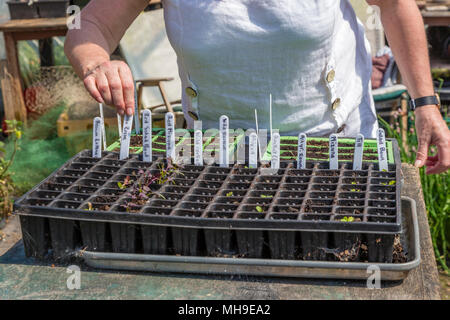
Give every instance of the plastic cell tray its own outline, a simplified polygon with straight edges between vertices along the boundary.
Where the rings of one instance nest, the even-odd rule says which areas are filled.
[[[336,260],[334,252],[352,250],[356,244],[365,243],[368,252],[352,257],[357,261],[366,259],[372,262],[391,262],[394,235],[401,232],[400,172],[399,163],[390,164],[388,172],[379,172],[375,163],[365,163],[362,171],[351,171],[351,163],[341,163],[338,171],[327,170],[327,162],[307,162],[307,169],[297,171],[295,162],[283,161],[275,174],[267,174],[266,168],[250,169],[243,164],[235,164],[228,167],[183,165],[171,183],[152,186],[153,194],[149,201],[128,213],[121,204],[130,200],[130,195],[117,184],[128,176],[135,184],[143,178],[138,170],[151,170],[155,173],[166,160],[155,157],[153,163],[145,163],[139,160],[139,155],[132,155],[128,160],[118,160],[118,153],[104,152],[102,159],[90,158],[90,151],[83,151],[22,197],[15,204],[15,211],[20,215],[26,254],[44,259],[50,252],[55,257],[63,257],[80,247],[90,251],[157,254],[177,254],[185,256],[210,256],[233,255],[237,257],[279,259]],[[353,222],[343,221],[344,217],[353,217]]]
[[[307,137],[307,160],[314,161],[325,161],[329,159],[329,138],[321,138]],[[280,139],[280,160],[297,160],[297,153],[298,137],[282,136]],[[339,161],[348,162],[353,161],[353,155],[354,151],[355,139],[351,138],[339,138],[338,143],[338,153]],[[378,162],[377,140],[373,139],[365,139],[364,143],[363,162],[370,162],[374,163]],[[395,164],[395,158],[394,151],[397,146],[397,143],[395,139],[386,139],[387,157],[389,164]],[[263,161],[271,161],[271,154],[272,142],[270,141],[262,158]]]

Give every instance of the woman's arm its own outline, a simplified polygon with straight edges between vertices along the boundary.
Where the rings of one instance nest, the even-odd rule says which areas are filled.
[[[423,21],[419,10],[414,0],[366,0],[371,5],[377,5],[380,9],[382,22],[390,45],[409,93],[414,98],[434,95],[434,89],[431,76],[426,36]],[[427,174],[446,172],[450,167],[450,132],[438,109],[435,105],[418,107],[415,112],[416,120],[416,128],[419,144],[415,165],[419,167],[427,165]],[[436,156],[429,157],[428,152],[431,145],[437,146],[438,152]]]
[[[134,84],[130,68],[122,61],[110,61],[110,55],[115,49],[126,30],[138,15],[148,4],[148,0],[91,0],[87,6],[81,12],[81,28],[69,30],[66,36],[65,45],[65,53],[76,72],[84,82],[86,88],[89,92],[98,102],[116,106],[120,114],[133,114],[134,108]]]

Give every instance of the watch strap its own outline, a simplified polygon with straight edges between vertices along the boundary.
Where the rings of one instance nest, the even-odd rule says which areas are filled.
[[[410,102],[410,107],[413,112],[416,108],[428,105],[440,105],[440,102],[436,95],[432,95],[434,96],[428,96],[422,97],[415,99],[411,99]]]

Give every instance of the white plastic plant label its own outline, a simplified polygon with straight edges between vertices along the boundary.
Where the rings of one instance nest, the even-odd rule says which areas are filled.
[[[170,158],[174,161],[176,160],[175,157],[175,130],[174,117],[173,113],[169,112],[167,112],[165,116],[166,138],[166,158]]]
[[[201,130],[197,129],[194,133],[194,165],[199,166],[203,166],[203,135]]]
[[[222,115],[219,120],[220,124],[219,123],[220,131],[220,139],[219,156],[220,166],[223,167],[228,167],[229,165],[229,119],[226,115]]]
[[[364,145],[364,137],[362,134],[358,134],[355,139],[354,154],[353,166],[353,170],[361,170],[362,168],[363,149]]]
[[[257,168],[258,158],[258,137],[256,133],[254,132],[252,132],[249,136],[249,167],[252,168]]]
[[[138,100],[136,86],[135,87],[135,93],[134,91],[135,97],[135,112],[134,110],[135,118],[135,128],[136,134],[140,134],[140,121],[138,107]]]
[[[125,114],[124,119],[122,134],[121,139],[120,156],[120,160],[127,159],[129,156],[129,150],[131,134],[133,118],[133,115],[129,116]]]
[[[380,128],[377,132],[377,146],[378,150],[379,170],[382,171],[388,171],[387,153],[386,144],[385,133],[384,129]]]
[[[280,135],[277,131],[276,133],[274,133],[272,138],[272,142],[271,149],[272,147],[271,154],[271,168],[274,169],[279,169],[280,167]]]
[[[101,143],[102,139],[101,134],[102,136],[102,130],[101,132],[102,126],[102,122],[100,117],[95,117],[93,121],[93,130],[92,151],[92,157],[95,158],[101,158],[102,150]]]
[[[103,108],[103,104],[101,103],[100,102],[99,107],[100,114],[102,125],[102,131],[103,149],[106,150],[107,148],[106,134],[105,129],[104,117]]]
[[[331,134],[329,138],[329,156],[330,170],[338,170],[338,136],[335,134]]]
[[[151,111],[147,109],[145,110],[144,110],[142,114],[143,128],[143,161],[146,162],[151,162],[152,160],[152,126]]]
[[[297,165],[297,169],[305,169],[306,167],[306,146],[307,138],[306,134],[302,133],[300,133],[298,137],[298,150]]]
[[[118,131],[119,135],[120,138],[122,135],[122,121],[121,117],[117,112]]]

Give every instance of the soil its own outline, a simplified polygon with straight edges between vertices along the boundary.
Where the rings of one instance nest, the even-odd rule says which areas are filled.
[[[318,176],[339,176],[340,174],[340,172],[338,171],[334,171],[335,170],[331,171],[324,171],[316,172],[315,175]]]
[[[399,235],[396,235],[394,240],[393,253],[393,263],[403,263],[407,262],[407,258],[403,250],[403,248],[401,244],[400,237]]]
[[[135,136],[131,136],[130,141],[130,146],[133,147],[141,147],[143,143],[143,136],[141,135],[133,135]]]

